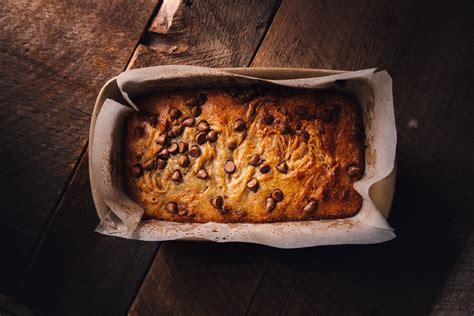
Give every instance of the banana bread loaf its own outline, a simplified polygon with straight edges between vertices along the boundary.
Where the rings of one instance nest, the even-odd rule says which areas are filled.
[[[274,89],[259,87],[249,87],[240,89],[218,88],[214,89],[165,92],[145,96],[136,101],[142,111],[129,117],[125,129],[123,153],[124,160],[125,188],[131,198],[143,207],[147,218],[181,222],[247,222],[256,223],[339,218],[354,216],[361,209],[362,197],[353,189],[353,183],[361,177],[364,171],[364,132],[360,106],[353,96],[328,90]]]

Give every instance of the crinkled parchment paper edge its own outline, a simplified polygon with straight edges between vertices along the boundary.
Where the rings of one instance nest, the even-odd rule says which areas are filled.
[[[376,208],[369,195],[369,190],[372,185],[390,174],[394,167],[396,144],[396,132],[392,92],[392,80],[386,71],[375,73],[375,69],[370,69],[321,77],[286,80],[267,80],[228,73],[217,69],[189,66],[160,66],[127,71],[117,77],[117,83],[123,98],[127,101],[128,107],[110,99],[105,101],[97,119],[92,147],[92,157],[91,176],[96,184],[99,197],[108,206],[108,212],[98,213],[101,222],[95,231],[103,234],[132,239],[156,241],[183,239],[201,239],[219,242],[249,242],[284,248],[294,248],[336,244],[366,244],[383,242],[394,238],[395,234],[384,218]],[[180,223],[153,220],[141,221],[143,209],[126,195],[121,184],[121,144],[123,124],[127,116],[138,107],[132,102],[137,95],[183,86],[244,85],[259,82],[271,84],[305,88],[322,88],[335,87],[336,80],[346,80],[343,90],[347,90],[358,98],[363,108],[366,133],[366,172],[363,178],[355,183],[355,188],[364,198],[362,209],[355,217],[336,220],[290,222],[264,224]]]

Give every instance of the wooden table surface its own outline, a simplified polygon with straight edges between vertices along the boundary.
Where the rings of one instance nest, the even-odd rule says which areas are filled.
[[[0,292],[30,307],[40,315],[168,315],[275,315],[332,314],[367,315],[474,315],[474,166],[474,89],[470,86],[474,78],[474,4],[473,0],[436,1],[344,0],[322,1],[301,0],[221,1],[212,0],[114,1],[8,0],[0,6],[0,132],[2,219],[0,223]],[[293,250],[282,250],[256,245],[183,242],[150,242],[132,241],[100,235],[93,231],[98,222],[91,196],[87,160],[87,136],[95,97],[106,80],[125,69],[163,64],[186,64],[216,67],[297,67],[353,70],[374,67],[387,70],[393,78],[395,109],[399,141],[397,153],[398,173],[395,201],[389,223],[396,228],[397,238],[387,243],[364,246],[332,246]]]

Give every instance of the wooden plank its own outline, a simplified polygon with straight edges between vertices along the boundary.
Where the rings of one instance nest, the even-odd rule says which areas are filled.
[[[0,247],[5,255],[1,260],[0,279],[0,291],[10,291],[18,287],[38,240],[63,192],[87,140],[91,112],[97,92],[107,79],[121,71],[128,60],[156,3],[152,1],[137,3],[122,2],[106,3],[47,1],[3,1],[0,10],[1,31],[0,36],[0,52],[2,59],[0,66],[0,123],[0,153],[4,167],[1,172],[2,212]]]
[[[252,65],[267,66],[323,67],[341,69],[354,69],[377,66],[390,71],[394,80],[394,91],[399,139],[398,154],[398,180],[394,207],[390,221],[397,230],[398,238],[386,244],[370,246],[351,246],[309,249],[285,253],[283,258],[297,274],[297,279],[282,307],[282,314],[425,314],[430,312],[451,268],[461,253],[462,246],[473,231],[471,206],[474,200],[470,189],[473,172],[471,164],[474,159],[472,145],[474,139],[470,130],[474,117],[471,102],[473,98],[469,83],[473,78],[472,56],[473,50],[472,32],[473,24],[469,15],[473,10],[472,2],[459,0],[455,6],[448,8],[441,3],[425,3],[367,1],[354,3],[339,1],[328,3],[305,1],[284,1]],[[470,297],[471,282],[461,280],[463,301]],[[288,23],[296,18],[301,26],[290,29]],[[442,292],[449,296],[449,288]],[[461,293],[452,293],[459,298]]]
[[[271,261],[266,268],[264,275],[260,282],[259,286],[254,293],[254,296],[247,309],[246,315],[275,315],[280,314],[283,305],[295,284],[299,274],[291,268],[280,256],[275,256]],[[272,252],[276,252],[274,249]]]
[[[393,68],[398,64],[406,43],[418,21],[423,9],[426,5],[426,1],[371,1],[301,1],[288,0],[283,2],[274,21],[251,66],[268,67],[291,67],[354,70],[376,67],[380,67],[392,72]]]
[[[451,315],[455,314],[462,315],[470,315],[474,310],[474,233],[471,232],[467,242],[462,251],[443,289],[436,302],[432,311],[432,315]]]
[[[78,221],[81,214],[91,214],[95,212],[90,195],[88,183],[84,178],[87,173],[87,163],[84,159],[79,166],[78,172],[71,181],[71,187],[67,192],[42,247],[25,287],[27,293],[26,300],[35,306],[37,310],[55,314],[62,314],[77,310],[79,314],[102,313],[125,314],[140,282],[143,278],[142,274],[152,262],[152,255],[157,247],[156,243],[141,243],[106,237],[91,232],[98,220],[94,217]],[[246,31],[251,39],[254,49],[242,50],[236,48],[228,57],[228,63],[213,51],[209,51],[207,59],[201,61],[201,65],[209,65],[217,61],[223,66],[229,66],[232,59],[243,60],[245,65],[249,64],[256,48],[262,38],[253,38],[251,32],[260,29],[256,23],[261,20],[253,20],[251,25],[245,16],[229,18],[221,16],[223,20],[218,22],[234,19],[234,23],[246,26]],[[193,256],[199,255],[199,249],[188,255],[189,248],[175,247],[173,243],[170,248],[164,245],[154,264],[163,263],[157,259],[165,256],[169,261],[173,256],[181,258],[189,256],[189,259],[183,260],[188,265],[188,270],[202,272],[206,267],[201,265],[193,268]],[[207,14],[222,15],[215,3],[194,1],[191,9]],[[162,302],[158,297],[155,301],[147,301],[148,296],[140,295],[136,298],[140,302],[138,310],[165,310],[165,306],[158,305]],[[263,1],[252,5],[249,0],[246,4],[259,11],[261,15],[270,20],[274,1]],[[234,267],[237,272],[239,269],[254,270],[260,259],[255,250],[247,250],[248,254],[257,258],[253,262]],[[214,32],[212,36],[216,42],[227,40],[232,34]],[[255,280],[250,280],[250,289],[246,295],[251,295],[252,291],[257,285],[258,276],[254,274]],[[201,32],[208,32],[207,28],[212,29],[212,25],[194,22],[201,28]],[[151,290],[159,287],[150,276],[146,279]],[[140,50],[146,46],[140,46],[132,59],[144,60]],[[152,58],[148,63],[140,65],[156,65],[157,60]],[[72,244],[72,251],[60,251],[69,244]],[[226,297],[220,296],[222,308],[225,308]],[[122,281],[126,270],[130,271],[130,277]],[[192,19],[201,20],[202,16],[192,14]],[[224,276],[228,276],[227,270],[220,270]],[[203,244],[201,251],[206,251],[207,244]],[[97,294],[98,290],[104,289],[104,294]],[[84,296],[89,301],[84,304]],[[235,14],[228,10],[226,14]],[[240,294],[234,294],[237,300]],[[263,37],[264,31],[258,33]],[[72,226],[73,230],[65,229]],[[213,252],[211,247],[207,252]],[[43,287],[47,281],[48,287]],[[238,47],[234,43],[231,47]],[[167,275],[162,273],[163,279]],[[161,265],[158,270],[162,272]]]
[[[245,313],[247,306],[259,284],[264,272],[261,267],[266,265],[266,260],[271,260],[270,249],[261,246],[240,244],[219,244],[203,242],[196,243],[186,242],[163,242],[157,255],[130,311],[130,315],[150,315],[158,312],[163,315],[177,314],[182,315],[241,315]]]
[[[449,170],[441,170],[443,177],[450,177],[450,185],[456,189],[459,185],[458,180],[468,176],[462,174],[466,172],[465,166],[471,164],[474,158],[472,150],[467,149],[462,145],[474,143],[474,134],[469,132],[469,128],[474,120],[474,108],[467,106],[469,100],[474,100],[474,92],[469,83],[474,79],[472,61],[470,67],[466,63],[466,76],[462,78],[448,110],[443,113],[443,120],[437,124],[439,126],[432,136],[445,146],[443,148],[435,148],[439,162],[449,157],[449,155],[454,155],[460,163],[450,166]],[[451,233],[455,246],[459,245],[461,249],[455,260],[455,264],[450,273],[432,310],[433,315],[471,315],[474,310],[474,230],[471,226],[474,222],[474,215],[472,211],[451,220]],[[469,201],[474,201],[474,190],[458,198],[458,204],[468,205]],[[466,134],[460,130],[455,126],[465,126]]]
[[[87,153],[83,158],[72,183],[60,205],[60,210],[55,217],[51,225],[49,232],[24,289],[23,298],[39,315],[122,315],[126,313],[158,249],[158,243],[135,241],[101,235],[93,232],[98,223],[90,190],[87,157]]]
[[[172,25],[162,28],[151,28],[156,31],[146,34],[143,44],[132,59],[129,68],[138,68],[148,66],[168,64],[183,64],[216,67],[248,66],[272,19],[280,0],[272,0],[256,1],[246,0],[229,2],[224,5],[213,0],[194,0],[191,5],[182,0],[177,12],[173,14],[173,18],[162,18],[167,15],[159,11],[158,16]],[[162,8],[166,6],[168,1],[164,1]],[[154,23],[159,25],[160,21]]]

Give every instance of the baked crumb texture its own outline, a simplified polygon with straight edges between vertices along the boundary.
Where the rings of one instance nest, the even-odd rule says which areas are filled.
[[[361,209],[362,197],[353,189],[353,183],[361,177],[364,171],[364,137],[360,106],[352,96],[336,92],[251,87],[239,89],[217,89],[167,92],[144,96],[136,101],[143,113],[130,115],[125,129],[124,150],[125,187],[130,197],[144,208],[147,218],[181,222],[247,222],[256,223],[343,218],[355,215]]]

